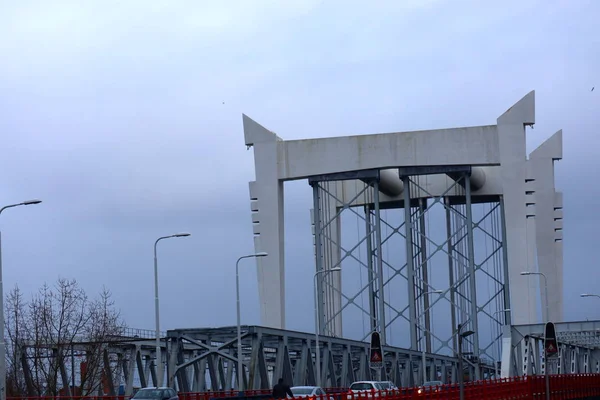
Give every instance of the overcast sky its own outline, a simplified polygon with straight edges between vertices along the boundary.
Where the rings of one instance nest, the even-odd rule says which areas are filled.
[[[366,2],[345,0],[199,1],[78,1],[19,1],[6,2],[0,9],[0,131],[2,142],[0,204],[8,204],[35,197],[45,200],[40,206],[8,210],[1,217],[5,291],[18,284],[29,296],[45,282],[54,282],[58,276],[77,279],[90,294],[109,286],[129,326],[153,329],[152,244],[157,237],[181,231],[191,231],[192,237],[161,242],[159,250],[162,328],[233,325],[235,321],[234,263],[238,256],[254,252],[247,181],[253,180],[253,154],[243,146],[242,112],[287,139],[490,124],[531,89],[536,90],[537,122],[534,130],[528,130],[529,151],[559,129],[564,129],[564,160],[557,164],[557,187],[564,191],[565,273],[565,318],[570,319],[600,318],[597,299],[579,299],[579,292],[598,292],[598,238],[600,191],[597,178],[600,116],[600,38],[597,27],[600,3],[593,1],[513,1],[505,2],[404,0]],[[288,328],[307,331],[313,328],[312,304],[303,300],[312,292],[313,261],[309,220],[311,190],[304,180],[287,185],[287,276]],[[259,323],[255,265],[249,260],[243,273],[243,323]]]

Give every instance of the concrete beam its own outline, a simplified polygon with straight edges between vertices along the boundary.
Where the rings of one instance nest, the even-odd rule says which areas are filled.
[[[295,180],[317,175],[368,169],[388,169],[396,167],[413,166],[462,165],[466,164],[479,165],[496,165],[500,163],[498,148],[497,129],[495,125],[423,131],[405,132],[285,141],[279,142],[278,146],[279,154],[279,180]]]

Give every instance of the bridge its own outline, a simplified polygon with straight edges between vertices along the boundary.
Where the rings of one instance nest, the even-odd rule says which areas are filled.
[[[102,348],[106,394],[131,394],[135,386],[156,385],[164,381],[183,392],[270,388],[278,376],[295,385],[314,384],[330,387],[346,387],[355,380],[375,379],[376,374],[405,388],[430,380],[456,382],[460,374],[474,380],[544,374],[547,368],[541,345],[544,336],[542,320],[555,322],[560,352],[550,372],[571,374],[600,372],[600,322],[563,322],[562,193],[554,187],[554,162],[562,158],[562,130],[553,134],[528,156],[525,149],[526,132],[535,122],[535,92],[530,92],[497,118],[495,125],[286,141],[248,117],[243,115],[245,145],[254,149],[256,180],[249,183],[255,251],[269,254],[256,259],[262,324],[242,327],[242,353],[238,355],[236,327],[170,329],[161,337],[161,360],[156,360],[153,334],[140,330],[109,339]],[[316,364],[316,334],[286,330],[284,184],[293,180],[307,180],[313,194],[313,209],[307,211],[313,229],[315,268],[306,272],[314,277],[320,368]],[[76,381],[75,360],[87,357],[85,343],[53,344],[52,352],[73,353],[72,366],[60,365],[64,385]],[[370,368],[368,339],[373,331],[380,333],[384,360],[381,371]],[[24,345],[22,361],[24,371],[31,371],[36,345]],[[242,360],[244,382],[237,382],[237,361]],[[463,363],[458,363],[458,342],[463,340]],[[157,376],[157,361],[165,365],[166,376]],[[461,329],[471,334],[463,339]]]
[[[188,329],[171,329],[161,341],[163,358],[168,384],[182,392],[225,391],[237,389],[236,327]],[[312,385],[316,384],[315,345],[315,334],[255,326],[242,326],[244,387],[249,390],[267,389],[272,387],[273,377],[283,377],[295,385]],[[121,384],[125,395],[131,395],[135,386],[143,387],[157,384],[155,341],[151,336],[152,330],[136,337],[121,337],[108,340],[103,356],[104,369],[107,373],[106,395],[116,395]],[[328,387],[348,387],[353,381],[375,379],[375,371],[369,368],[369,343],[347,339],[326,336],[320,338],[322,352],[322,385]],[[600,373],[600,321],[556,323],[556,328],[560,349],[556,373],[571,374]],[[423,379],[432,380],[446,377],[448,382],[457,382],[458,360],[454,357],[427,353],[424,365],[422,353],[390,346],[383,346],[386,367],[382,379],[396,382],[399,386],[408,387],[420,384]],[[544,373],[543,355],[541,349],[543,338],[543,324],[506,326],[505,349],[513,354],[510,376],[539,375]],[[481,360],[475,363],[481,370],[483,379],[498,377],[498,365],[492,361]],[[88,348],[87,343],[63,344],[61,350],[67,353],[69,361],[71,350],[78,363],[86,359],[80,353]],[[59,367],[66,382],[70,381],[70,366],[63,362]],[[22,358],[27,377],[31,372],[31,358]],[[30,387],[30,395],[37,395],[34,387]]]

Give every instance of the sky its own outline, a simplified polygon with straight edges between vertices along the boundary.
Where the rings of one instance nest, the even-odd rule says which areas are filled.
[[[222,1],[38,1],[24,0],[0,5],[0,132],[3,151],[0,159],[1,205],[39,197],[43,204],[8,210],[0,218],[5,292],[17,284],[29,297],[42,285],[61,277],[77,279],[90,295],[109,287],[129,327],[154,329],[153,244],[158,237],[187,230],[192,236],[159,243],[161,329],[235,325],[235,260],[253,251],[248,181],[254,180],[253,153],[244,147],[242,112],[286,139],[290,139],[494,124],[498,116],[531,90],[536,90],[536,124],[527,137],[530,152],[559,128],[564,130],[564,160],[556,164],[557,189],[564,191],[565,319],[600,319],[597,299],[580,299],[581,292],[599,293],[596,228],[600,222],[595,149],[600,143],[595,127],[600,126],[600,36],[595,28],[600,4],[594,1],[518,1],[498,2],[417,0],[365,2],[352,0]],[[287,325],[291,330],[313,330],[312,304],[302,300],[311,293],[314,264],[309,215],[311,192],[306,180],[286,184]],[[255,265],[249,260],[242,270],[242,321],[251,324],[260,323]]]

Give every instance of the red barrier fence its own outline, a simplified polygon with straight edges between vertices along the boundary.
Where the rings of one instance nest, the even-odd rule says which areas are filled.
[[[209,400],[212,398],[220,398],[237,397],[239,392],[240,391],[234,390],[229,391],[206,392],[192,393],[178,393],[179,400]],[[243,392],[248,396],[267,395],[272,393],[272,390],[265,389],[260,390],[247,390]]]
[[[465,400],[518,400],[522,399],[539,400],[546,400],[545,376],[530,376],[504,379],[469,382],[464,385]],[[398,390],[375,393],[363,392],[351,394],[347,389],[339,388],[326,388],[327,395],[313,398],[300,398],[296,400],[372,400],[383,396],[388,400],[430,399],[459,400],[459,384],[450,384],[425,388],[402,388]],[[580,399],[600,396],[600,374],[572,374],[570,375],[554,375],[550,377],[550,383],[551,399],[561,400]],[[127,396],[43,396],[41,397],[8,397],[7,400],[129,400]],[[213,398],[226,398],[237,397],[238,391],[227,391],[192,393],[178,393],[179,400],[209,400]],[[246,396],[270,395],[271,389],[245,391]]]

